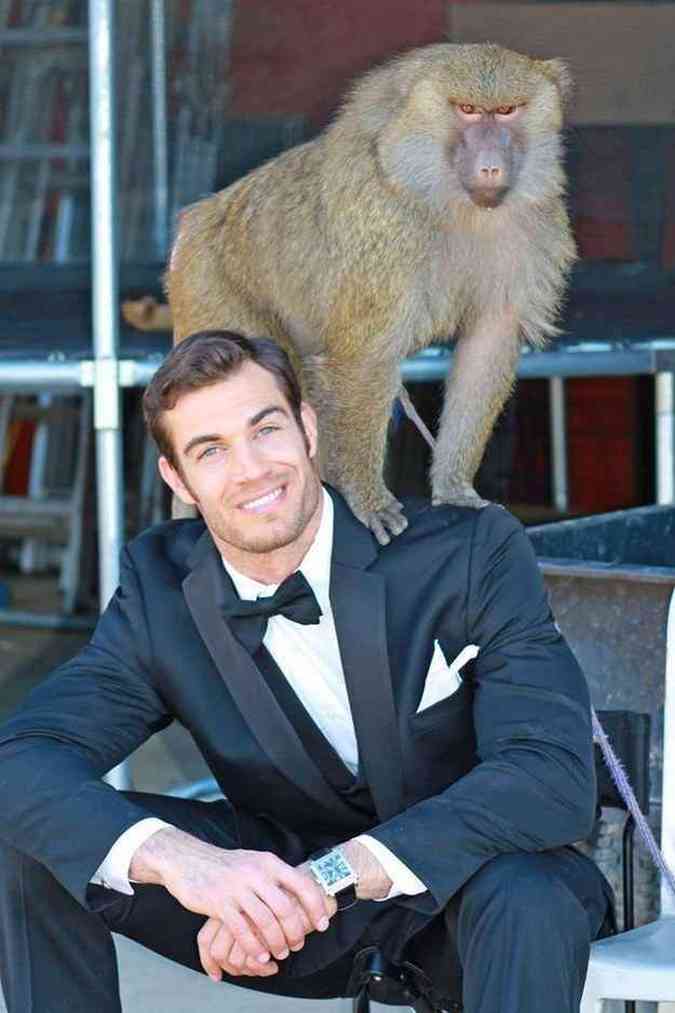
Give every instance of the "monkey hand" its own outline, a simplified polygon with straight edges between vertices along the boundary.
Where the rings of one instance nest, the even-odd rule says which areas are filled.
[[[364,507],[362,497],[358,494],[342,489],[343,493],[356,517],[372,531],[380,544],[385,545],[389,543],[392,537],[401,533],[408,526],[408,522],[403,512],[402,504],[383,486],[383,493],[381,497],[382,505],[376,507],[368,506]]]
[[[445,504],[480,509],[490,504],[488,501],[480,497],[469,483],[458,483],[444,482],[441,488],[433,488],[432,493],[432,505],[437,506]]]
[[[124,301],[121,306],[122,315],[125,321],[138,329],[148,331],[171,330],[172,324],[170,311],[168,305],[160,304],[153,296],[146,296],[139,299]]]

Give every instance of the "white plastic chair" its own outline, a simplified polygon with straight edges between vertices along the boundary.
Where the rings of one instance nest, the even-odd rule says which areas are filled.
[[[597,942],[592,945],[590,964],[579,1013],[602,1013],[605,1000],[616,999],[656,1002],[675,1002],[675,899],[666,882],[661,883],[661,915],[656,921],[641,927]],[[661,847],[665,860],[671,869],[675,868],[675,591],[669,603],[666,639],[666,653]]]

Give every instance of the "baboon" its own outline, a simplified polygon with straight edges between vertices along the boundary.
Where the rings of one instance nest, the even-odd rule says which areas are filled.
[[[562,61],[533,59],[493,44],[439,44],[413,50],[370,72],[353,87],[336,119],[316,139],[290,150],[182,213],[166,277],[176,342],[195,331],[220,327],[274,338],[287,349],[300,374],[305,396],[319,412],[321,475],[343,493],[356,515],[385,543],[407,525],[399,503],[383,483],[382,471],[390,407],[400,388],[399,361],[438,340],[456,340],[431,471],[432,501],[482,507],[472,484],[493,424],[511,391],[522,341],[539,346],[551,335],[575,249],[563,200],[565,180],[561,157],[562,109],[570,78]]]

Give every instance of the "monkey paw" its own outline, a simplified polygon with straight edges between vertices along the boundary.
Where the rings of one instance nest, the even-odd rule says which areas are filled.
[[[346,498],[355,516],[371,530],[381,545],[389,544],[392,536],[400,534],[408,526],[408,522],[403,512],[402,504],[385,489],[386,499],[385,505],[377,509],[360,508],[357,498],[347,494]]]
[[[432,505],[436,506],[448,504],[476,509],[480,509],[490,504],[489,502],[478,495],[471,485],[467,484],[446,486],[442,491],[433,492],[432,497]]]

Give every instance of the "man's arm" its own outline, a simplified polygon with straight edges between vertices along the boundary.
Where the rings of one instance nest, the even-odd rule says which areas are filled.
[[[156,731],[169,725],[171,718],[152,682],[142,597],[133,565],[126,549],[122,555],[121,584],[98,625],[89,645],[32,692],[25,703],[0,730],[0,834],[7,843],[43,863],[72,895],[86,907],[87,884],[113,843],[128,828],[151,814],[103,782],[100,778]]]
[[[420,802],[368,833],[387,847],[428,886],[431,893],[406,899],[405,904],[425,910],[439,909],[485,863],[502,852],[547,850],[585,837],[592,826],[595,802],[593,753],[588,690],[579,666],[555,625],[531,544],[521,526],[503,510],[490,507],[477,513],[466,608],[466,642],[480,645],[480,652],[474,664],[474,716],[479,764],[440,794]]]

